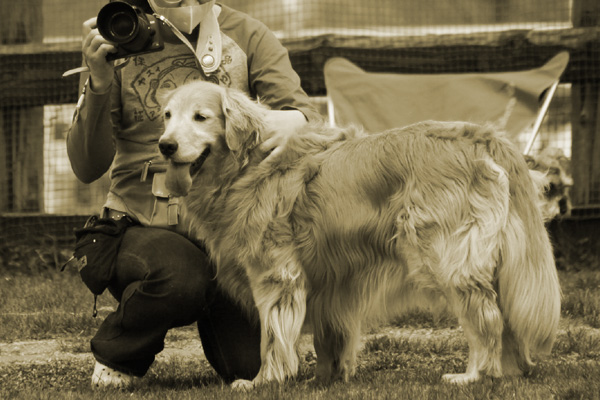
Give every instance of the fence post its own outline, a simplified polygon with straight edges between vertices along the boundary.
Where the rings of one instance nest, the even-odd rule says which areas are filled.
[[[1,103],[0,116],[0,212],[39,211],[43,210],[43,142],[44,136],[43,107],[39,106],[32,107],[26,104],[12,105]],[[0,25],[0,45],[13,45],[39,42],[43,41],[43,27],[42,0],[21,0],[17,1],[0,1],[0,15],[5,16]],[[11,71],[1,71],[6,77],[10,77]],[[17,65],[13,68],[23,68]]]
[[[572,202],[575,207],[596,207],[600,205],[600,81],[585,76],[585,71],[581,79],[576,79],[572,86],[572,168],[574,184],[572,191]],[[572,21],[574,27],[589,27],[600,26],[600,2],[596,0],[573,0]],[[588,65],[584,65],[583,71],[600,69],[600,44],[591,42],[586,50],[589,56]]]

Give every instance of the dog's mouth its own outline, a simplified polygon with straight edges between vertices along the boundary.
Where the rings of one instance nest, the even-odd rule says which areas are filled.
[[[188,194],[192,184],[192,179],[200,170],[204,162],[210,153],[210,147],[207,147],[195,161],[191,163],[183,163],[170,160],[166,173],[166,179],[165,184],[171,195],[178,196],[184,196]]]
[[[192,178],[199,172],[204,162],[208,156],[210,154],[211,150],[210,146],[205,149],[195,161],[191,164],[190,169],[190,174]]]

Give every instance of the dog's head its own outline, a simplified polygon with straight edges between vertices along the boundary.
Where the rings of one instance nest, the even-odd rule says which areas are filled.
[[[539,176],[543,187],[540,202],[540,207],[545,220],[550,220],[558,216],[565,216],[570,214],[571,206],[569,192],[573,182],[570,171],[570,161],[559,148],[549,147],[536,156],[525,156],[526,160],[533,177]]]
[[[180,87],[169,94],[164,101],[163,114],[166,129],[159,140],[159,149],[168,160],[166,186],[173,195],[182,196],[187,194],[192,184],[192,175],[200,167],[205,158],[216,154],[222,157],[232,155],[232,162],[237,162],[240,167],[246,163],[250,151],[259,144],[264,127],[263,117],[265,109],[251,100],[242,92],[221,87],[215,84],[203,81],[196,81]]]

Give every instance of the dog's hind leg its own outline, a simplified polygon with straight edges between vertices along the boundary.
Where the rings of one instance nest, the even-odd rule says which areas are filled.
[[[272,381],[282,382],[287,378],[296,376],[299,364],[297,346],[306,313],[306,282],[305,275],[301,267],[291,257],[273,267],[258,273],[250,270],[249,277],[256,305],[258,309],[261,323],[261,367],[259,373],[252,382],[253,386]],[[244,387],[243,383],[239,382],[233,386]]]
[[[444,374],[443,379],[448,382],[462,384],[478,380],[481,372],[494,377],[500,377],[502,373],[501,360],[502,347],[503,319],[499,308],[496,302],[496,294],[490,282],[476,282],[470,276],[465,288],[456,287],[449,296],[451,298],[450,302],[458,317],[468,342],[469,348],[469,358],[466,372],[461,374]]]
[[[504,320],[498,302],[498,294],[497,275],[502,263],[502,232],[507,223],[510,197],[510,191],[507,173],[491,159],[485,157],[476,162],[467,203],[463,204],[463,214],[459,214],[455,220],[448,219],[449,234],[436,237],[431,248],[435,249],[438,256],[437,271],[444,283],[446,295],[463,328],[469,344],[469,359],[466,373],[444,375],[444,380],[455,383],[466,383],[478,380],[480,372],[495,377],[500,377],[502,373],[501,357]]]
[[[496,242],[492,240],[487,243],[480,243],[477,239],[481,237],[480,230],[472,229],[466,231],[463,235],[439,236],[438,242],[421,244],[420,258],[425,262],[425,269],[434,275],[432,280],[443,293],[447,300],[450,309],[458,319],[463,329],[469,345],[469,359],[466,372],[459,374],[447,374],[442,377],[446,381],[460,384],[477,381],[482,373],[496,377],[502,376],[501,356],[502,350],[502,339],[504,320],[498,302],[496,289],[494,284],[496,267],[499,257]],[[429,249],[438,249],[437,255]],[[405,254],[409,254],[405,249]]]
[[[502,338],[502,373],[506,376],[520,376],[529,370],[529,366],[523,357],[519,348],[518,342],[509,326],[505,326]]]

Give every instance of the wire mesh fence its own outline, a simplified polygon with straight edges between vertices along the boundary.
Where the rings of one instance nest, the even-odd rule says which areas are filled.
[[[566,49],[571,53],[571,61],[557,91],[533,148],[533,154],[548,146],[560,147],[576,164],[584,151],[587,165],[579,168],[580,203],[584,206],[600,204],[600,185],[595,158],[600,158],[597,115],[600,68],[600,8],[591,0],[457,0],[453,1],[417,0],[224,0],[220,3],[249,14],[265,23],[289,50],[292,63],[302,80],[302,85],[326,116],[322,67],[330,56],[348,57],[367,71],[427,73],[495,71],[531,68],[540,65],[558,51]],[[94,16],[107,1],[95,0],[23,0],[19,2],[0,1],[0,40],[0,72],[2,79],[0,98],[0,216],[31,214],[69,217],[100,212],[109,186],[109,177],[105,176],[91,184],[81,184],[73,175],[66,153],[65,138],[70,124],[78,94],[78,78],[60,79],[64,70],[80,65],[82,21]],[[0,242],[9,241],[11,233],[4,229],[0,232]],[[517,139],[522,146],[531,131],[526,129]],[[585,121],[580,120],[583,108]]]

